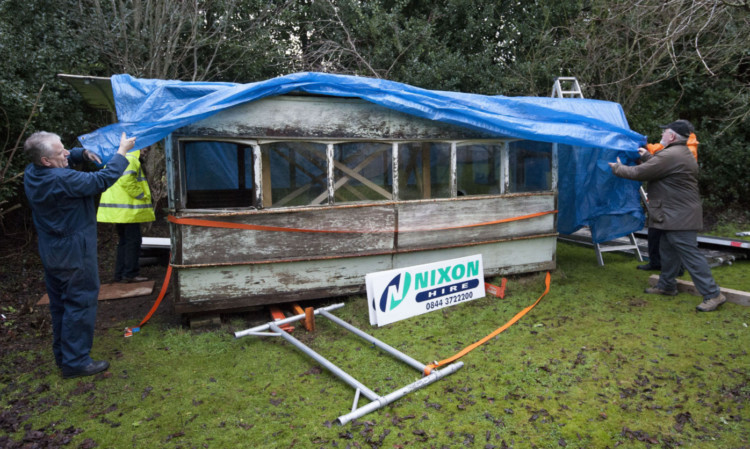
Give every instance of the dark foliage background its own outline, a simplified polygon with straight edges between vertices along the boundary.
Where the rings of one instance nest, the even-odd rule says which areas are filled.
[[[698,131],[702,190],[709,223],[722,217],[747,222],[750,208],[748,133],[750,82],[750,5],[747,0],[541,0],[526,2],[503,0],[299,0],[195,0],[135,0],[120,2],[97,0],[0,0],[0,145],[0,225],[9,212],[26,213],[19,187],[26,160],[19,146],[32,131],[44,129],[59,133],[69,147],[75,146],[75,137],[112,121],[112,112],[88,109],[77,93],[54,76],[59,73],[106,76],[126,72],[135,76],[172,79],[250,82],[299,71],[320,71],[386,78],[427,88],[502,95],[548,96],[555,76],[576,76],[584,86],[586,97],[620,102],[633,129],[658,140],[658,125],[679,118],[691,119]],[[160,196],[163,171],[158,152],[149,152],[150,181]]]

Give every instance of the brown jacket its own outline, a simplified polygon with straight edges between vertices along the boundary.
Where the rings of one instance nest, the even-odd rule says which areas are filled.
[[[620,177],[640,181],[647,181],[648,197],[649,227],[666,230],[682,230],[699,231],[703,228],[702,215],[702,207],[699,193],[698,180],[699,167],[690,150],[683,144],[672,144],[652,155],[646,154],[641,159],[643,163],[636,166],[625,166],[617,163],[612,169],[614,174]]]

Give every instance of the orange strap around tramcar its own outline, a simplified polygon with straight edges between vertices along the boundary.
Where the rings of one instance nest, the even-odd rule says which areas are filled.
[[[164,281],[161,288],[159,295],[154,304],[146,316],[142,320],[138,326],[139,328],[145,324],[148,321],[159,306],[163,298],[164,298],[170,282],[172,270],[172,265],[168,263],[168,265]]]
[[[238,229],[266,231],[287,232],[316,233],[341,233],[354,234],[359,233],[363,234],[368,233],[389,233],[394,231],[374,231],[370,230],[366,231],[356,230],[321,230],[258,225],[190,218],[178,218],[170,215],[166,218],[171,222],[177,224],[184,225],[219,228]],[[418,232],[446,230],[484,226],[528,219],[556,213],[558,210],[552,210],[515,217],[467,225],[455,226],[440,228],[428,228],[398,229],[398,233],[409,232]]]
[[[537,305],[542,298],[549,292],[551,277],[550,272],[547,272],[545,279],[545,290],[541,296],[535,302],[518,313],[509,321],[499,328],[480,340],[468,346],[459,352],[449,358],[430,364],[425,367],[424,374],[426,376],[430,374],[432,370],[441,366],[451,363],[465,355],[488,341],[507,329]]]

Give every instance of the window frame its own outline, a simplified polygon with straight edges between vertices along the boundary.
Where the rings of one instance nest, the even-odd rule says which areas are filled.
[[[177,174],[177,182],[168,186],[169,194],[175,199],[170,201],[170,208],[194,212],[201,211],[212,211],[228,209],[237,210],[272,209],[276,210],[290,208],[334,206],[338,204],[357,204],[351,201],[336,203],[335,198],[336,185],[334,155],[336,145],[352,143],[391,144],[392,197],[388,199],[362,201],[366,203],[393,202],[412,202],[454,199],[459,197],[457,173],[457,156],[461,147],[475,145],[490,145],[501,146],[499,193],[470,195],[466,198],[476,198],[513,193],[510,188],[510,169],[509,162],[510,143],[520,139],[487,139],[465,140],[433,139],[408,140],[342,139],[282,139],[200,136],[169,136],[167,145],[172,145],[169,141],[173,140],[173,150],[175,154],[167,154],[168,163],[174,167]],[[185,143],[197,141],[233,143],[252,150],[253,182],[251,206],[224,208],[189,207],[187,200],[187,192],[185,170]],[[265,156],[261,146],[270,143],[283,143],[285,142],[304,142],[325,145],[327,170],[326,176],[327,198],[318,204],[272,207],[265,199],[270,197],[270,171],[264,169],[270,162]],[[440,144],[450,144],[450,163],[449,176],[450,196],[441,198],[416,199],[402,200],[399,194],[399,146],[413,143]],[[558,177],[557,144],[552,142],[550,163],[551,181],[550,190],[541,190],[538,193],[556,191]]]

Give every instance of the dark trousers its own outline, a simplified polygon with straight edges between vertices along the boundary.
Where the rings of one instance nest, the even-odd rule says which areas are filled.
[[[95,233],[91,239],[85,232],[65,237],[40,240],[40,253],[45,266],[45,283],[49,298],[53,335],[53,351],[56,363],[65,373],[80,370],[92,362],[89,354],[92,347],[96,315],[99,286]]]
[[[712,276],[711,270],[705,257],[698,248],[696,231],[662,231],[660,245],[662,268],[657,286],[661,290],[671,291],[676,289],[676,278],[679,274],[681,266],[685,267],[689,273],[696,288],[705,300],[719,295],[720,291]]]
[[[660,229],[649,227],[647,236],[648,246],[648,250],[649,264],[653,267],[657,269],[661,269],[660,245],[660,241],[663,231]]]
[[[124,279],[133,278],[139,275],[139,261],[142,239],[140,223],[116,223],[116,228],[119,239],[117,249],[117,253],[114,277],[115,282]]]

